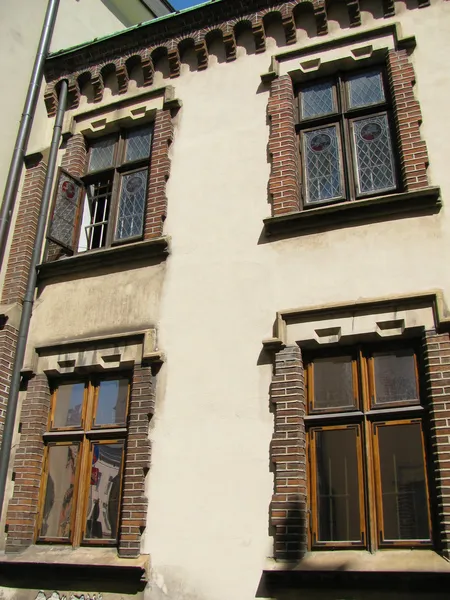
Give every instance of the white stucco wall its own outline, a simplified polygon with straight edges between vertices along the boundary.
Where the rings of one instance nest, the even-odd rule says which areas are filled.
[[[267,556],[273,554],[267,514],[274,484],[269,465],[269,448],[273,427],[268,395],[272,368],[261,356],[261,341],[271,336],[276,310],[413,293],[440,288],[450,303],[450,282],[446,260],[450,245],[450,179],[447,163],[450,147],[448,101],[450,74],[443,68],[450,50],[450,4],[437,0],[428,9],[410,10],[398,2],[396,20],[401,20],[404,36],[416,35],[417,47],[412,56],[417,78],[416,91],[423,114],[422,134],[428,143],[430,184],[441,186],[444,206],[438,215],[403,218],[305,235],[270,243],[259,243],[264,218],[271,214],[266,192],[270,169],[267,157],[268,127],[266,113],[269,89],[261,85],[260,74],[268,71],[271,54],[281,51],[270,38],[266,54],[248,55],[241,45],[235,63],[218,62],[213,53],[207,71],[190,71],[188,56],[179,79],[168,81],[184,104],[175,121],[175,138],[171,149],[172,167],[167,189],[169,202],[165,233],[172,237],[171,254],[164,266],[148,266],[126,272],[103,274],[47,285],[40,295],[33,319],[30,344],[69,339],[77,335],[105,335],[119,327],[152,325],[156,320],[159,347],[168,358],[158,377],[156,412],[151,424],[152,466],[148,477],[149,513],[142,551],[151,555],[152,583],[147,596],[153,600],[251,600],[255,597]],[[374,18],[362,3],[364,28],[385,24],[387,20]],[[349,34],[332,21],[331,36]],[[318,39],[307,39],[307,26],[298,39],[312,43]],[[164,82],[161,72],[156,74],[154,87]]]

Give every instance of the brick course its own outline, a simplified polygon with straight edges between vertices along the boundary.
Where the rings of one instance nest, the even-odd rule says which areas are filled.
[[[268,111],[270,122],[269,150],[272,160],[272,167],[269,182],[269,191],[272,202],[272,215],[275,216],[300,210],[301,192],[301,174],[297,137],[295,129],[295,102],[292,81],[289,75],[285,75],[274,80],[271,84]]]
[[[302,557],[307,550],[307,483],[305,425],[304,419],[306,407],[303,364],[300,348],[296,346],[289,346],[278,352],[275,357],[275,368],[271,386],[270,398],[274,408],[275,424],[270,455],[275,468],[275,483],[270,512],[270,521],[274,529],[275,539],[274,555],[277,559],[296,560]]]
[[[4,423],[6,415],[6,408],[13,367],[13,363],[18,337],[18,330],[6,322],[0,330],[0,444],[2,437]]]

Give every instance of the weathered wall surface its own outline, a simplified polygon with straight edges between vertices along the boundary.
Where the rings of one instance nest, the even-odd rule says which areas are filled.
[[[271,214],[266,191],[270,170],[267,154],[268,129],[267,116],[268,88],[261,84],[260,74],[267,71],[280,34],[274,27],[266,54],[256,55],[248,36],[240,36],[237,61],[226,64],[221,46],[212,46],[209,69],[197,73],[192,55],[184,55],[181,78],[169,80],[164,62],[158,66],[154,86],[171,83],[183,105],[175,120],[175,136],[171,150],[172,168],[167,190],[169,202],[165,233],[171,236],[171,254],[163,268],[154,266],[57,282],[47,285],[38,298],[29,343],[42,344],[84,335],[100,335],[119,327],[158,326],[159,346],[168,357],[158,377],[156,411],[151,423],[152,465],[148,480],[149,514],[142,551],[151,555],[151,583],[145,596],[150,600],[250,600],[256,596],[266,558],[273,553],[267,511],[274,488],[268,453],[273,427],[268,398],[272,367],[261,346],[261,340],[271,336],[276,310],[415,293],[441,287],[448,304],[450,300],[450,280],[445,258],[450,248],[450,222],[448,216],[450,184],[446,157],[450,154],[449,118],[447,108],[450,74],[442,67],[450,51],[450,4],[438,0],[425,10],[410,10],[403,2],[397,3],[397,16],[391,21],[401,21],[404,36],[416,35],[417,47],[411,57],[417,76],[416,92],[423,115],[422,135],[428,144],[430,184],[441,186],[444,207],[438,214],[349,227],[267,243],[262,237],[263,219]],[[367,29],[390,22],[362,2],[363,27]],[[349,34],[341,14],[330,9],[331,37]],[[299,30],[299,45],[325,40],[311,37],[312,28],[306,19]],[[78,111],[93,107],[84,102]]]

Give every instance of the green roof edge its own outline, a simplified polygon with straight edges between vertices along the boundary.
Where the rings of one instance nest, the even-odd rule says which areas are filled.
[[[47,56],[47,61],[66,54],[70,54],[82,49],[105,41],[119,36],[129,32],[143,28],[151,24],[174,18],[181,15],[198,9],[210,4],[218,4],[226,0],[208,0],[208,1],[194,6],[183,9],[182,10],[149,20],[115,32],[99,38],[94,38],[93,40],[86,42],[64,49],[59,50],[51,53]]]

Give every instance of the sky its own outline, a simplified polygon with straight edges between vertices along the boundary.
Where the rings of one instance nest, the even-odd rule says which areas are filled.
[[[172,5],[175,9],[179,10],[193,6],[200,4],[206,1],[207,0],[170,0]]]

